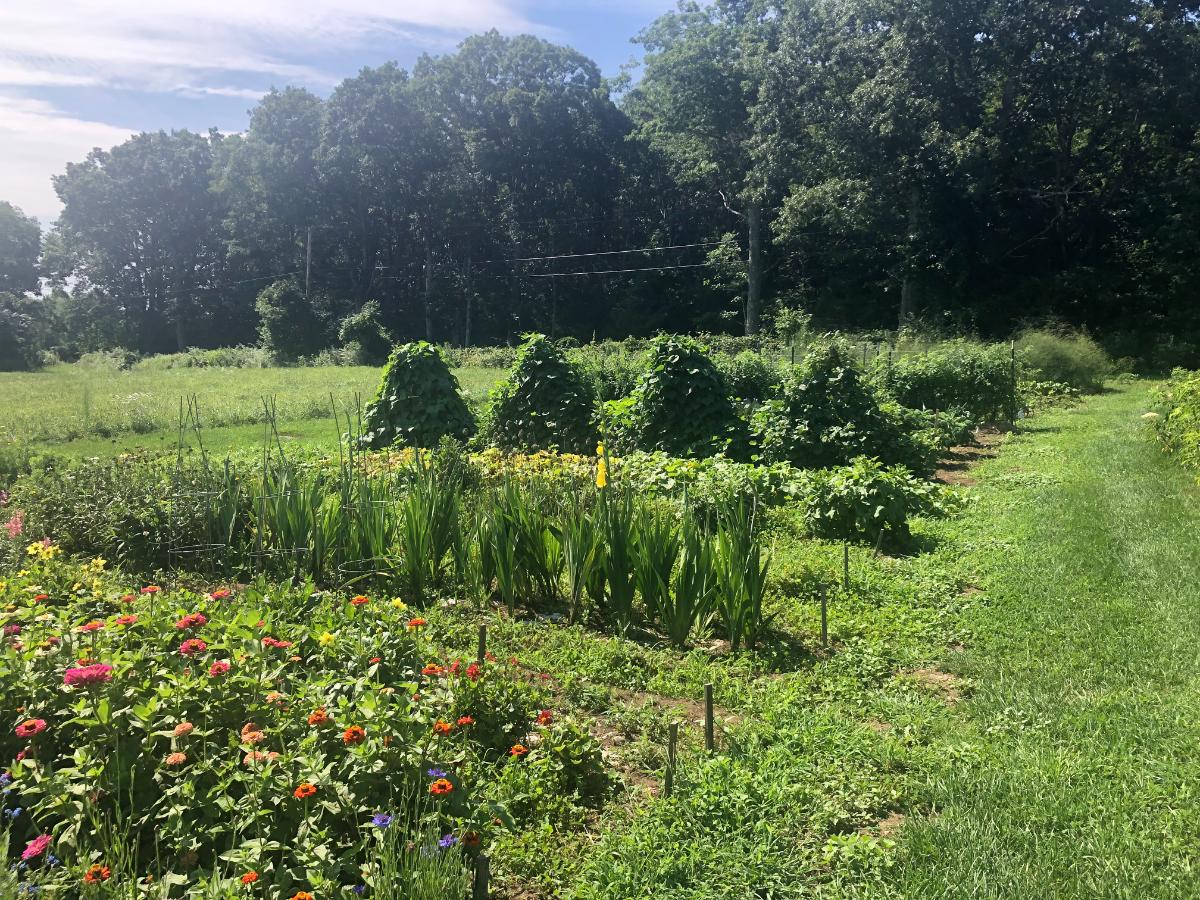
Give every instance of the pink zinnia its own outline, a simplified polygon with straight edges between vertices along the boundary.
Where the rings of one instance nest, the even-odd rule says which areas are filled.
[[[174,736],[178,738],[186,736],[192,732],[194,728],[193,724],[185,721],[176,725],[173,731]]]
[[[209,673],[210,677],[215,678],[227,674],[230,670],[231,666],[228,661],[217,661],[210,666]]]
[[[137,623],[138,619],[137,615],[129,615],[116,618],[113,624],[120,626],[131,626]]]
[[[79,627],[79,632],[94,632],[102,629],[105,627],[105,623],[101,621],[91,621]]]
[[[19,624],[9,624],[4,627],[4,636],[15,636],[20,634],[22,629]]]
[[[203,613],[198,612],[186,615],[175,623],[175,629],[184,630],[202,626],[207,623],[207,619]]]
[[[153,594],[157,593],[161,591],[161,587],[157,585],[149,585],[142,588],[140,592],[143,594]]]
[[[201,653],[207,650],[207,643],[201,639],[194,638],[184,641],[179,650],[181,655],[190,656]]]
[[[220,600],[225,599],[231,596],[232,592],[231,590],[224,588],[216,589],[208,595],[211,600]]]
[[[92,664],[86,666],[67,669],[64,675],[63,683],[67,686],[89,686],[102,683],[106,683],[112,680],[113,666],[105,664]]]
[[[46,730],[47,725],[44,719],[30,719],[23,722],[16,727],[15,732],[19,738],[27,738],[35,736]]]
[[[51,835],[47,834],[43,834],[30,841],[22,854],[22,860],[26,862],[42,855],[49,847],[52,841]]]

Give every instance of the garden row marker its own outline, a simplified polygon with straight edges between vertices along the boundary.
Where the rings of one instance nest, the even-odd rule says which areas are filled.
[[[489,900],[490,860],[486,854],[481,853],[476,857],[472,896],[472,900]]]
[[[478,628],[478,637],[477,662],[481,667],[485,660],[486,655],[487,635],[487,625],[481,623]]]
[[[669,735],[667,753],[667,763],[664,780],[664,797],[670,797],[673,789],[676,760],[677,743],[679,730],[679,724],[677,720],[669,724]]]
[[[820,609],[821,637],[822,647],[828,646],[827,589],[822,585],[820,593]]]
[[[715,750],[714,718],[713,683],[705,683],[704,688],[705,728],[705,745],[707,753],[712,754]]]

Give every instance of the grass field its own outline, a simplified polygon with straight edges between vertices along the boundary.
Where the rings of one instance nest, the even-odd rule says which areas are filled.
[[[366,367],[310,367],[262,369],[208,368],[116,371],[92,370],[72,365],[59,365],[38,372],[0,374],[0,441],[15,441],[34,450],[50,449],[70,455],[86,456],[176,446],[181,402],[192,396],[198,401],[206,437],[218,451],[249,441],[259,443],[264,435],[264,401],[274,402],[282,432],[288,439],[334,445],[337,433],[332,418],[335,403],[341,417],[370,401],[378,387],[381,369]],[[469,402],[481,401],[503,373],[492,369],[458,369],[455,373]]]

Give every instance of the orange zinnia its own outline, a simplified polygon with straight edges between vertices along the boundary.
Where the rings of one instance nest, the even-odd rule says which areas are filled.
[[[111,871],[109,867],[99,864],[93,864],[87,870],[84,875],[84,881],[89,884],[96,884],[108,880],[111,876]]]
[[[314,896],[312,893],[305,891],[299,891],[291,897],[290,900],[315,900]]]
[[[310,726],[318,726],[328,723],[330,720],[325,707],[319,707],[309,715],[307,721]]]
[[[452,727],[449,723],[440,719],[435,722],[433,728],[433,732],[438,735],[443,736],[451,734]]]
[[[408,621],[406,627],[410,630],[415,630],[425,626],[427,622],[424,618],[414,618]]]
[[[364,741],[366,736],[365,729],[361,726],[356,725],[346,728],[343,734],[343,742],[347,745],[353,745],[358,744]]]
[[[439,778],[432,782],[429,789],[431,794],[435,796],[442,796],[451,793],[454,789],[453,784],[447,779],[443,778]]]
[[[242,742],[252,744],[257,744],[261,742],[265,739],[265,735],[255,723],[251,722],[243,726],[241,730],[240,735]]]
[[[317,789],[314,784],[307,782],[303,782],[294,790],[294,796],[298,799],[306,799],[316,795]]]
[[[351,599],[350,603],[354,606],[358,607],[366,604],[370,601],[366,596],[358,595]]]
[[[249,871],[242,876],[241,877],[241,883],[248,885],[256,882],[259,878],[258,872],[253,871]]]
[[[516,758],[521,758],[529,753],[529,748],[521,744],[515,744],[510,750],[510,755]]]

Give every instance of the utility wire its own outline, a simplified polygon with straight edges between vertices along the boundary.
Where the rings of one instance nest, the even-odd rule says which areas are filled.
[[[158,299],[167,300],[194,293],[209,291],[217,291],[240,285],[266,280],[275,280],[293,275],[300,274],[304,270],[296,270],[289,272],[261,276],[210,286],[202,286],[175,292],[171,294],[161,295]]]
[[[522,277],[533,278],[546,278],[591,275],[598,275],[645,272],[695,268],[708,266],[709,262],[701,263],[641,268],[614,269],[610,270],[569,272],[559,273],[526,274]]]
[[[622,250],[618,250],[531,257],[517,258],[511,262],[528,262],[604,256],[635,253],[652,252],[710,246],[720,246],[736,242],[734,241],[717,241],[713,242],[703,242],[679,245],[655,246]],[[496,260],[500,262],[510,261],[508,260]]]

